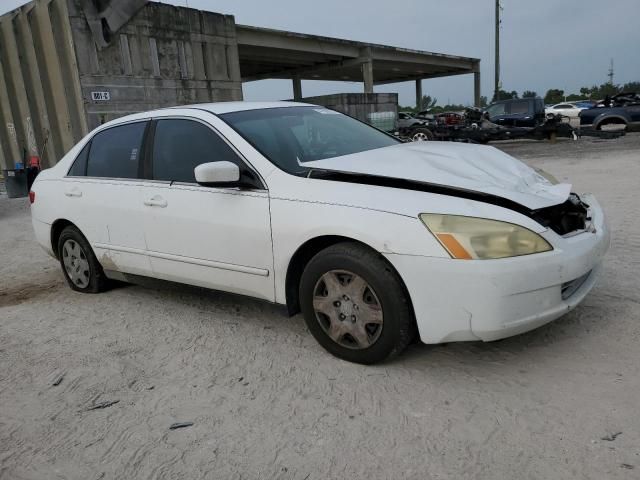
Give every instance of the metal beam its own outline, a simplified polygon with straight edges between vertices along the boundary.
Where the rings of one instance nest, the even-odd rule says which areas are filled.
[[[301,78],[304,78],[312,73],[318,73],[323,71],[327,71],[344,68],[349,68],[361,65],[368,61],[368,58],[359,58],[323,63],[308,67],[275,70],[271,72],[243,77],[241,81],[245,82],[276,78],[293,78],[297,76]]]
[[[375,81],[373,85],[382,85],[412,81],[422,79],[424,80],[434,78],[453,76],[460,75],[464,75],[472,72],[466,71],[448,71],[435,74],[430,74],[410,75],[405,77],[401,77],[383,80]]]

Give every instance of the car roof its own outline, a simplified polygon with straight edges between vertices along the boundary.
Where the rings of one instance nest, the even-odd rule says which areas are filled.
[[[265,109],[291,107],[310,106],[314,106],[316,105],[306,103],[286,101],[270,102],[231,101],[229,102],[207,103],[203,104],[189,105],[174,107],[177,108],[196,108],[208,111],[215,114],[222,114],[241,111]]]
[[[100,127],[111,126],[132,121],[146,119],[160,113],[166,113],[178,109],[182,110],[186,109],[201,110],[207,111],[216,115],[242,111],[266,109],[294,107],[318,107],[318,105],[298,102],[285,101],[271,102],[260,102],[231,101],[227,102],[207,103],[198,104],[181,105],[136,113],[121,117],[110,121]]]

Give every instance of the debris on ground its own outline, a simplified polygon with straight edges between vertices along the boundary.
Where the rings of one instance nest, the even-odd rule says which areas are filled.
[[[616,433],[605,435],[607,436],[601,437],[601,440],[608,441],[614,441],[618,436],[622,434],[622,432],[616,432]]]
[[[635,468],[634,465],[623,463],[619,466],[622,468],[628,469],[630,470]]]
[[[192,422],[180,422],[176,423],[173,423],[169,428],[170,430],[174,430],[184,428],[190,427],[194,425],[194,423]]]
[[[110,407],[118,403],[119,403],[120,400],[114,400],[112,401],[104,401],[97,404],[95,404],[87,409],[86,411],[90,411],[94,410],[103,409]]]
[[[52,386],[59,386],[62,382],[64,378],[65,374],[63,373],[56,377],[57,378],[53,381]]]

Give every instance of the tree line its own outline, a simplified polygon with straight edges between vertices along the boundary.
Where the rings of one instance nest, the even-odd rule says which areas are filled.
[[[594,100],[596,101],[604,99],[607,95],[611,96],[623,92],[640,92],[640,80],[623,84],[604,83],[600,85],[594,85],[590,87],[584,87],[580,88],[579,93],[568,93],[561,89],[548,89],[543,98],[546,104],[555,104],[563,102],[568,102],[584,100]],[[398,110],[416,113],[422,111],[428,110],[432,113],[440,113],[446,111],[458,111],[463,110],[470,105],[454,104],[438,105],[437,98],[427,95],[423,95],[420,106],[408,107],[400,106]],[[532,90],[525,90],[520,94],[516,91],[507,91],[499,88],[497,97],[494,95],[491,101],[493,104],[497,99],[502,100],[524,98],[534,98],[539,96],[537,92]],[[480,106],[484,108],[489,104],[487,96],[480,96]]]

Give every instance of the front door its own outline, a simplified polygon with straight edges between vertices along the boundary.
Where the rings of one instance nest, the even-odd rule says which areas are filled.
[[[145,234],[149,259],[156,277],[210,288],[274,300],[273,262],[268,191],[262,187],[252,188],[221,188],[200,186],[195,182],[194,168],[201,163],[220,161],[236,162],[244,173],[250,170],[247,164],[212,127],[194,119],[172,118],[157,120],[153,127],[149,177],[152,181],[146,183],[143,190],[143,202],[145,209]]]

